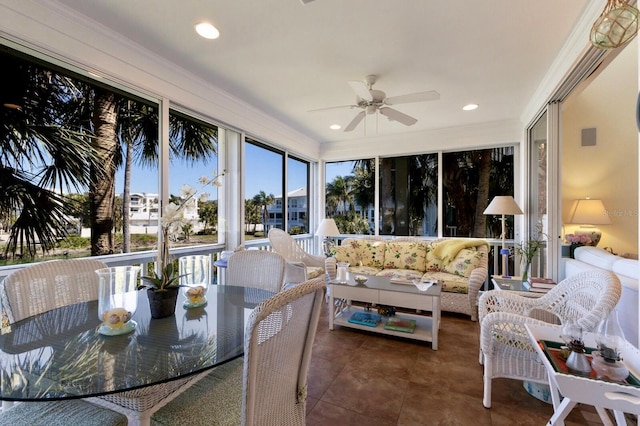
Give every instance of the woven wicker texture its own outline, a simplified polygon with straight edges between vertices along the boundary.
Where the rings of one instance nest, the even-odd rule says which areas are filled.
[[[553,321],[563,323],[570,321],[577,323],[585,331],[595,331],[599,323],[608,316],[619,300],[621,293],[621,283],[613,272],[592,270],[574,275],[562,281],[547,293],[538,298],[524,297],[517,292],[494,290],[484,293],[479,300],[479,318],[481,326],[480,341],[481,352],[479,361],[484,364],[484,396],[483,403],[488,409],[491,405],[491,379],[499,377],[516,379],[543,383],[547,383],[547,373],[531,344],[524,324],[548,323]]]
[[[226,282],[232,285],[259,288],[273,292],[277,292],[281,290],[284,283],[285,263],[285,259],[279,254],[262,250],[246,250],[233,253],[229,258],[226,274]]]
[[[95,270],[107,267],[103,262],[91,259],[72,259],[70,260],[57,260],[38,263],[12,273],[0,283],[0,300],[10,323],[60,307],[91,300],[97,300],[99,281]]]
[[[305,425],[307,376],[313,343],[324,296],[325,283],[324,278],[316,278],[281,292],[257,306],[249,318],[246,331],[244,364],[241,371],[233,362],[216,369],[205,378],[154,414],[152,418],[152,425],[175,425],[179,424],[198,425]]]
[[[294,238],[286,232],[277,228],[273,228],[268,231],[268,236],[272,249],[277,253],[284,257],[287,262],[287,275],[285,279],[287,283],[301,282],[307,280],[308,275],[306,267],[317,267],[324,268],[325,256],[320,256],[312,255],[304,251]],[[296,269],[295,266],[297,266],[302,269]]]
[[[110,410],[98,407],[90,403],[79,400],[63,400],[65,401],[24,403],[17,404],[0,414],[0,424],[15,426],[66,426],[70,425],[95,426],[126,426],[128,422],[125,416]]]

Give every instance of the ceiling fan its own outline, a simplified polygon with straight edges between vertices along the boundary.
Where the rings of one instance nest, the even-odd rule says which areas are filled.
[[[340,108],[358,108],[363,109],[352,120],[344,130],[346,132],[353,131],[365,117],[368,114],[374,114],[378,112],[392,121],[397,121],[407,126],[411,126],[418,120],[386,105],[409,103],[438,100],[440,96],[438,92],[434,91],[421,92],[397,96],[389,97],[382,91],[373,89],[373,85],[377,79],[377,75],[368,75],[364,81],[348,81],[349,84],[358,97],[355,105],[348,105],[330,108],[325,108],[320,110]]]

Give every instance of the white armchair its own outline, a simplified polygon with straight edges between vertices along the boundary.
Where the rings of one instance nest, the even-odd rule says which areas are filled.
[[[273,228],[268,231],[268,236],[272,249],[277,253],[284,257],[287,262],[285,281],[288,283],[299,283],[323,275],[325,270],[325,257],[313,255],[306,252],[296,241],[293,237],[283,230],[277,228]]]
[[[483,405],[489,409],[491,405],[491,382],[493,378],[506,378],[543,383],[548,383],[547,373],[530,341],[524,325],[554,322],[561,323],[572,321],[576,323],[585,331],[594,331],[601,320],[605,319],[618,302],[621,294],[621,283],[615,274],[604,271],[586,271],[563,280],[547,293],[538,298],[524,296],[518,292],[495,290],[484,293],[479,299],[480,345],[480,363],[484,365],[484,392]]]

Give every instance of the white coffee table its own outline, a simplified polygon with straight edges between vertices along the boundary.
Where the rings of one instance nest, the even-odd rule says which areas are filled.
[[[365,284],[356,284],[351,273],[346,284],[335,281],[328,281],[330,300],[329,330],[333,330],[336,324],[342,326],[406,338],[431,342],[432,350],[437,350],[438,342],[438,333],[441,317],[441,284],[432,285],[427,291],[421,291],[413,284],[392,284],[389,278],[370,276]],[[410,333],[384,329],[387,318],[383,317],[382,321],[374,327],[347,322],[353,313],[364,310],[364,308],[351,305],[352,300],[382,305],[386,305],[431,312],[431,317],[406,313],[398,313],[397,316],[416,320],[416,329]],[[336,299],[343,300],[336,306]]]

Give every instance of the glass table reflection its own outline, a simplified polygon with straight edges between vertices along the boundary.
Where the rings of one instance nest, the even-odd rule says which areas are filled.
[[[135,331],[129,334],[117,336],[104,336],[98,333],[97,301],[71,305],[19,321],[4,329],[0,337],[0,399],[8,401],[36,401],[99,396],[143,388],[191,376],[243,355],[245,323],[252,309],[259,303],[274,294],[263,290],[248,287],[212,285],[207,290],[208,304],[203,307],[187,309],[181,307],[185,296],[179,295],[175,316],[161,319],[151,319],[146,293],[142,290],[138,296],[138,307],[133,317],[137,324]]]

